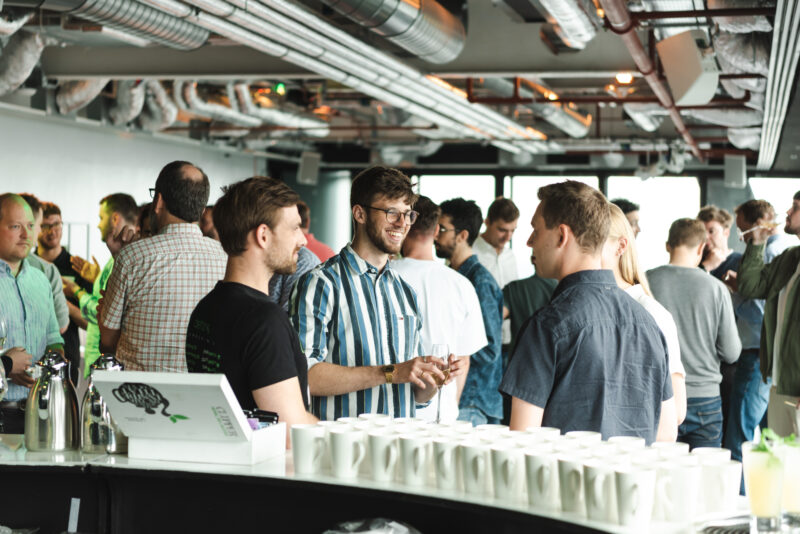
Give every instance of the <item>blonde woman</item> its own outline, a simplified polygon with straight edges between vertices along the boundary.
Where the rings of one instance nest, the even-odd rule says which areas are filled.
[[[611,215],[610,233],[602,251],[602,267],[613,272],[618,286],[643,306],[653,317],[666,338],[669,360],[669,370],[672,382],[678,425],[684,420],[686,413],[685,371],[681,362],[677,329],[671,314],[653,298],[643,272],[640,267],[633,232],[627,219],[620,208],[610,203]],[[658,440],[667,439],[677,433],[677,424],[674,429],[668,428],[662,429],[659,424]]]

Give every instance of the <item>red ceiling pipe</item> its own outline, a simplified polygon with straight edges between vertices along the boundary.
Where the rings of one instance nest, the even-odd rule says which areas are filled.
[[[638,68],[664,108],[668,110],[672,121],[675,127],[690,147],[692,152],[701,162],[705,158],[691,134],[686,127],[668,89],[660,79],[649,56],[635,31],[635,23],[631,18],[624,0],[599,0],[613,31],[621,37]]]
[[[697,10],[659,11],[644,11],[628,14],[633,21],[690,18],[721,17],[739,17],[762,16],[774,16],[775,12],[775,7],[769,7],[765,8],[729,8]],[[601,0],[601,3],[605,6],[605,2]]]

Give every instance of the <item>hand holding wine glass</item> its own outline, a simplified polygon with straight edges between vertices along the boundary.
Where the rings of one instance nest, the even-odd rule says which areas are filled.
[[[432,344],[432,356],[436,364],[440,369],[444,375],[444,379],[440,379],[438,376],[434,376],[439,389],[437,395],[437,408],[436,423],[440,423],[441,401],[441,392],[443,385],[448,381],[450,369],[449,360],[449,349],[447,344]]]

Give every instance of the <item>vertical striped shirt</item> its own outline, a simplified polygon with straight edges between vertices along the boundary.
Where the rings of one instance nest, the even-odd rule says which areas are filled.
[[[197,224],[180,223],[167,225],[155,236],[137,241],[124,247],[115,259],[114,267],[108,280],[100,322],[107,328],[121,331],[116,353],[117,359],[129,370],[164,372],[187,372],[185,353],[186,332],[191,314],[197,304],[224,276],[227,258],[219,242],[203,236]]]
[[[300,279],[292,296],[290,314],[294,326],[297,330],[310,368],[320,362],[351,367],[397,364],[421,355],[420,337],[421,323],[415,292],[388,264],[382,272],[357,255],[349,244],[340,253],[314,269]],[[386,384],[346,394],[326,397],[312,397],[311,410],[319,419],[328,420],[365,413],[381,413],[399,417],[415,415],[415,402],[411,383],[399,384]]]
[[[34,362],[39,360],[44,354],[46,347],[53,344],[63,343],[55,313],[51,286],[46,276],[39,270],[32,266],[26,258],[23,262],[17,276],[13,275],[9,264],[0,259],[0,314],[5,318],[8,332],[3,351],[15,347],[23,347],[27,353],[31,354]],[[27,398],[29,389],[9,382],[9,388],[4,401],[15,401]]]

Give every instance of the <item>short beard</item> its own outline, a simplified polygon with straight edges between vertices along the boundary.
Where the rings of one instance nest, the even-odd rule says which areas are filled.
[[[392,255],[399,253],[402,247],[402,240],[395,250],[391,246],[387,245],[381,238],[382,237],[370,223],[365,224],[367,236],[371,243],[379,250],[384,253]]]
[[[441,247],[435,247],[435,253],[438,258],[446,259],[449,260],[452,256],[453,251],[451,250],[442,249]]]
[[[267,257],[266,265],[274,274],[281,275],[290,275],[296,272],[297,268],[297,262],[294,258],[294,252],[289,259],[290,260],[279,263],[277,263],[278,258],[271,255]]]

